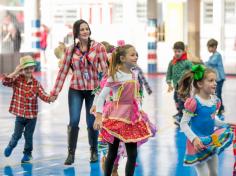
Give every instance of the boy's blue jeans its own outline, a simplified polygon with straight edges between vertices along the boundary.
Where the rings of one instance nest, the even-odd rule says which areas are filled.
[[[93,124],[95,119],[94,115],[90,114],[90,110],[93,104],[94,96],[93,94],[92,96],[92,90],[75,90],[70,88],[69,91],[68,99],[69,105],[69,109],[70,119],[69,126],[74,127],[78,127],[79,125],[81,113],[83,102],[85,100],[86,117],[86,121],[88,130],[88,135],[90,147],[98,148],[97,147],[98,131],[93,129]]]
[[[29,155],[31,155],[33,148],[33,134],[35,129],[37,118],[29,119],[22,117],[17,116],[15,121],[15,125],[14,132],[8,145],[9,147],[14,148],[17,144],[17,143],[21,137],[24,132],[25,144],[23,153]]]
[[[221,114],[222,110],[224,110],[224,107],[222,97],[222,91],[223,85],[225,80],[220,80],[222,81],[217,81],[216,93],[217,97],[221,100],[221,106],[218,113]]]

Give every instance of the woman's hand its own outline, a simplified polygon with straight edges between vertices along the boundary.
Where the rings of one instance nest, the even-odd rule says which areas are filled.
[[[193,141],[194,149],[198,152],[199,152],[205,149],[206,148],[203,144],[199,138],[200,137],[196,137],[196,139],[195,137]]]
[[[96,115],[95,122],[94,120],[93,128],[96,130],[100,130],[102,126],[102,114],[97,112]]]

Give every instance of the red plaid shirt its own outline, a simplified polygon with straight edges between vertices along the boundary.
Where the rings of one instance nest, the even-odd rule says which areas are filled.
[[[65,57],[62,63],[62,66],[59,71],[53,91],[50,93],[53,95],[58,95],[62,88],[66,77],[71,66],[72,66],[73,70],[72,78],[70,82],[70,88],[72,88],[78,90],[93,90],[99,85],[98,72],[98,68],[100,67],[103,73],[106,73],[107,69],[107,60],[108,60],[106,51],[104,46],[98,42],[92,41],[89,53],[84,53],[84,54],[76,47],[74,51],[73,57],[71,59],[71,53],[73,49],[73,47],[69,47],[66,52]]]
[[[27,82],[24,76],[25,75],[20,75],[13,78],[9,78],[5,76],[4,76],[2,81],[4,86],[12,87],[13,89],[13,94],[9,110],[9,112],[17,116],[24,117],[30,119],[35,118],[37,117],[38,109],[38,104],[37,99],[38,97],[42,100],[46,102],[50,102],[49,101],[50,96],[45,93],[43,88],[39,82],[34,78],[33,79],[33,76],[31,81]]]

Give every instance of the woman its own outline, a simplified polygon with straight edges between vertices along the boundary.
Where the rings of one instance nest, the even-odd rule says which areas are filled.
[[[107,54],[104,46],[96,41],[90,39],[91,31],[87,22],[81,19],[75,22],[73,26],[73,32],[74,44],[66,50],[64,59],[61,67],[57,76],[56,82],[53,90],[51,93],[54,97],[56,99],[63,86],[66,76],[71,67],[73,73],[70,85],[68,98],[69,106],[70,121],[68,127],[68,156],[64,164],[67,165],[71,165],[74,161],[77,140],[79,129],[78,124],[79,126],[80,117],[83,101],[85,99],[86,114],[86,118],[88,134],[88,139],[91,153],[90,162],[95,162],[98,160],[97,149],[97,145],[98,131],[93,129],[94,117],[89,111],[93,103],[94,95],[92,95],[92,91],[99,85],[98,72],[98,68],[102,68],[101,69],[104,74],[107,70]]]

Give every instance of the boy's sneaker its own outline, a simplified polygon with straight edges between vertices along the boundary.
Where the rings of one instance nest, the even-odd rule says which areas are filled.
[[[9,157],[11,155],[13,148],[8,146],[8,147],[5,148],[4,153],[5,157]]]
[[[22,159],[21,162],[22,163],[29,163],[32,159],[32,155],[26,154],[24,154]]]

